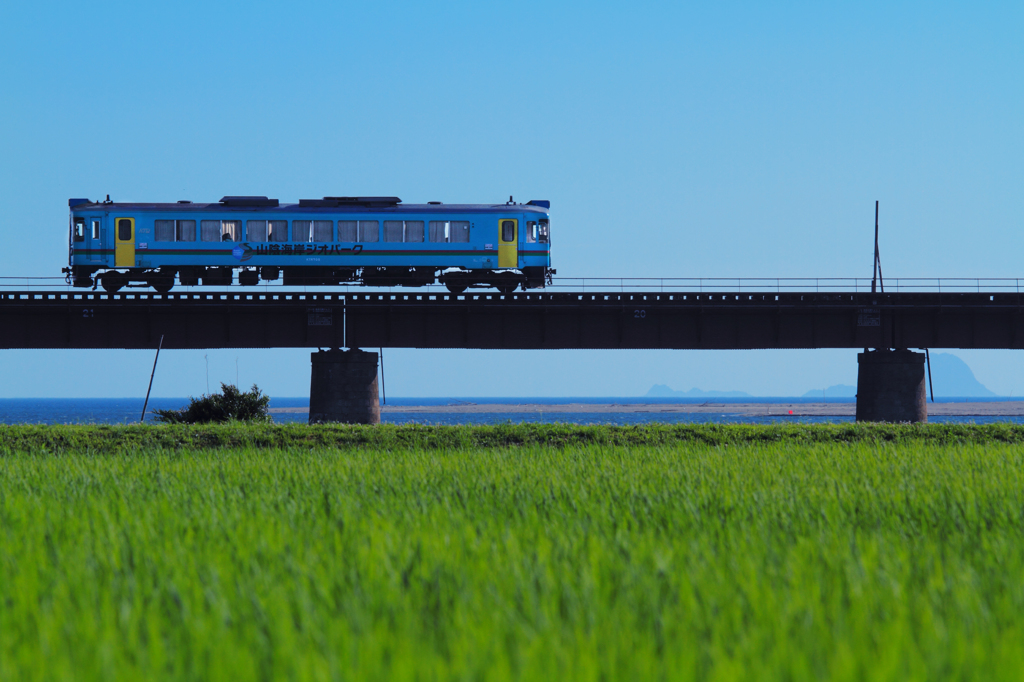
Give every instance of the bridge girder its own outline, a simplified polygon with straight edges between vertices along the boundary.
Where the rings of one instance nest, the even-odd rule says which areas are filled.
[[[785,293],[685,292],[578,292],[483,294],[243,292],[124,293],[38,292],[0,292],[0,348],[93,348],[138,349],[155,348],[162,334],[164,348],[315,348],[338,347],[530,349],[973,348],[1024,348],[1024,305],[1019,294],[923,293],[900,294],[792,292]]]

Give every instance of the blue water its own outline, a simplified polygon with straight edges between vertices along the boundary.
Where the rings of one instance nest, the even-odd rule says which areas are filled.
[[[419,406],[469,404],[483,405],[520,404],[700,404],[707,403],[722,406],[721,413],[699,414],[651,412],[647,413],[545,412],[525,413],[491,412],[463,414],[421,412],[417,413],[383,413],[382,419],[385,423],[448,424],[549,423],[633,425],[648,423],[737,423],[760,424],[797,423],[845,423],[854,421],[852,416],[823,416],[819,417],[779,415],[761,416],[729,413],[729,403],[799,403],[822,402],[814,399],[770,398],[697,399],[608,397],[602,398],[389,398],[390,405]],[[0,399],[0,424],[30,423],[39,424],[114,424],[138,422],[142,413],[143,398],[103,399]],[[929,416],[930,423],[1007,423],[1024,424],[1024,417],[955,417]],[[189,403],[185,398],[151,398],[147,409],[178,409]],[[272,398],[271,407],[308,407],[308,398]],[[275,423],[306,423],[306,413],[277,413],[273,415]],[[941,399],[937,402],[965,402],[961,399]],[[853,398],[828,401],[852,403]],[[152,413],[146,415],[146,422],[152,422]]]

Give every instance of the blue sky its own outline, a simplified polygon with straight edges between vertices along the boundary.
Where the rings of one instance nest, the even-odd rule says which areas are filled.
[[[881,200],[882,261],[888,277],[1024,277],[1024,131],[1024,6],[1008,3],[592,3],[55,3],[6,3],[0,10],[0,190],[3,196],[1,276],[55,275],[66,262],[67,198],[77,196],[149,201],[214,200],[226,194],[266,194],[286,201],[329,195],[397,195],[407,201],[490,202],[508,198],[552,200],[553,261],[560,275],[586,277],[869,277],[874,200]],[[640,395],[657,383],[785,396],[856,379],[856,351],[598,352],[385,351],[388,392],[394,395]],[[5,351],[0,356],[0,396],[126,396],[144,393],[151,352]],[[153,389],[156,396],[203,393],[208,360],[212,382],[240,380],[281,396],[308,394],[308,351],[165,351]],[[1004,395],[1024,393],[1024,364],[1016,352],[957,352],[989,388]]]

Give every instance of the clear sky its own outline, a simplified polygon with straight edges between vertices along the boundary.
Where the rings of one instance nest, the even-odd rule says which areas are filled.
[[[67,198],[80,196],[128,201],[214,201],[227,194],[264,194],[286,201],[330,195],[398,195],[406,201],[480,202],[551,199],[553,263],[560,275],[584,277],[870,277],[874,200],[881,200],[882,258],[887,277],[1024,277],[1024,90],[1024,5],[1017,3],[831,3],[289,2],[5,2],[0,9],[0,170],[1,276],[57,275],[67,260]],[[394,396],[642,395],[654,384],[789,396],[836,383],[856,383],[856,351],[545,352],[385,350],[386,388]],[[0,396],[130,396],[144,393],[153,354],[148,351],[4,351],[0,353]],[[309,352],[211,350],[162,353],[153,394],[164,396],[198,394],[222,381],[255,382],[275,396],[309,395]],[[989,388],[1003,395],[1024,393],[1024,357],[1007,351],[956,351]]]

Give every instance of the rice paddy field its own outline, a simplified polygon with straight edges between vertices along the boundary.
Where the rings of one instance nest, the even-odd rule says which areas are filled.
[[[266,426],[0,427],[0,680],[228,679],[233,680],[991,680],[1024,678],[1024,431],[1012,426],[701,426],[589,427],[511,425],[494,427],[344,427]]]

